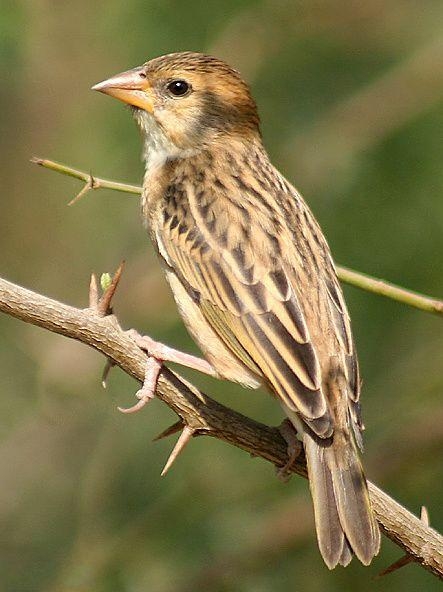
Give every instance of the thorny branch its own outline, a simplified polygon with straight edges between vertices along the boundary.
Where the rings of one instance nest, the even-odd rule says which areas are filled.
[[[407,305],[415,307],[424,311],[443,316],[443,300],[436,299],[404,288],[391,283],[345,267],[337,266],[337,273],[340,280],[344,282],[364,290],[384,296]],[[133,194],[140,194],[142,190],[140,186],[126,184],[96,177],[84,172],[50,160],[33,157],[30,161],[43,167],[75,178],[85,182],[83,189],[70,201],[69,205],[75,203],[89,191],[100,188],[105,188]]]
[[[167,435],[184,428],[177,444],[174,448],[172,462],[192,436],[205,434],[232,444],[281,468],[288,462],[287,446],[278,429],[261,424],[222,405],[201,392],[194,386],[167,368],[163,368],[158,383],[157,396],[169,406],[181,420],[161,435]],[[0,279],[0,311],[29,323],[79,341],[103,353],[109,360],[139,381],[143,381],[146,357],[127,333],[122,330],[115,316],[99,314],[96,306],[81,310],[56,301]],[[368,484],[375,514],[383,532],[415,561],[443,580],[443,537],[438,533],[395,501],[373,483]],[[305,460],[301,455],[290,470],[306,478]],[[104,298],[109,308],[110,302],[105,292]],[[96,292],[94,281],[92,292]]]

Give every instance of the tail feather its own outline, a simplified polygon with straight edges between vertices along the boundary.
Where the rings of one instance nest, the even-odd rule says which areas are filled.
[[[338,563],[343,566],[345,567],[351,562],[353,555],[353,553],[348,541],[347,540],[345,536],[345,542],[343,548],[342,554],[340,556]]]
[[[332,570],[337,564],[346,565],[350,562],[353,552],[363,564],[368,565],[379,550],[380,542],[380,532],[372,512],[366,480],[360,463],[355,444],[350,436],[344,444],[334,439],[333,443],[324,441],[305,431],[303,439],[305,448],[311,492],[314,506],[314,511],[318,542],[321,553],[327,566]]]

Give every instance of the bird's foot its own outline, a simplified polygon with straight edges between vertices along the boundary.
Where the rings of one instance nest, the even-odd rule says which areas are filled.
[[[127,414],[136,412],[142,409],[148,402],[154,398],[159,375],[164,361],[152,355],[148,355],[146,363],[145,376],[141,389],[137,391],[136,396],[139,400],[136,404],[128,408],[118,407],[118,410],[123,413]]]
[[[159,376],[164,362],[174,362],[212,376],[218,376],[213,367],[206,361],[197,357],[172,348],[161,343],[157,342],[148,336],[142,336],[135,330],[132,329],[126,332],[135,342],[140,348],[147,352],[148,356],[146,364],[145,378],[142,387],[135,395],[139,400],[136,404],[128,408],[117,408],[124,413],[132,413],[138,411],[144,407],[148,402],[154,398]]]
[[[297,437],[297,431],[291,421],[287,417],[278,428],[287,445],[288,460],[285,465],[277,469],[277,477],[284,482],[288,481],[291,475],[291,470],[296,460],[299,456],[303,448],[302,444]]]

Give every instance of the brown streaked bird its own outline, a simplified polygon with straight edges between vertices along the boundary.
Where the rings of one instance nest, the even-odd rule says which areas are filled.
[[[215,57],[189,52],[164,55],[92,87],[130,105],[143,136],[146,167],[141,210],[186,326],[204,354],[206,362],[149,341],[147,375],[140,403],[129,410],[138,409],[153,393],[162,361],[177,361],[249,387],[264,385],[279,401],[294,427],[303,438],[320,552],[329,568],[349,563],[354,553],[366,566],[379,551],[380,533],[370,505],[367,485],[358,454],[356,442],[361,446],[361,424],[359,408],[360,380],[350,321],[329,248],[318,224],[299,192],[273,167],[262,143],[256,105],[239,73]]]

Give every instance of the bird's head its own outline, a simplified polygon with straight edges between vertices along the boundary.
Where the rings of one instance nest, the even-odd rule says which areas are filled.
[[[223,62],[211,56],[189,52],[182,52],[165,55],[151,60],[141,66],[117,75],[95,85],[93,89],[117,98],[132,107],[136,120],[145,136],[149,149],[179,154],[185,151],[195,151],[206,148],[220,139],[231,138],[260,138],[259,121],[256,105],[246,84],[238,73]]]

